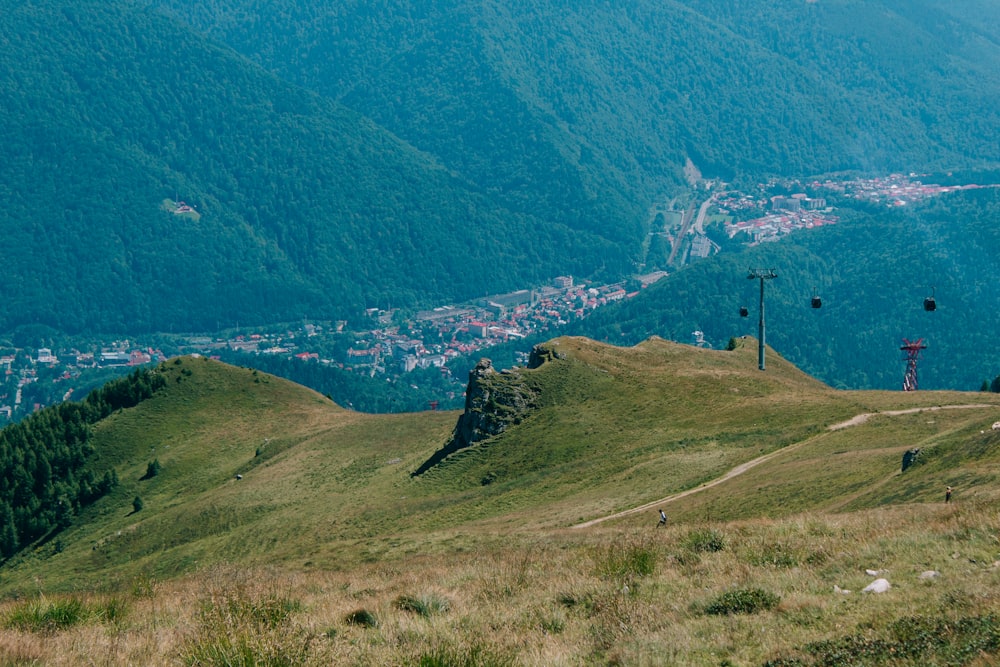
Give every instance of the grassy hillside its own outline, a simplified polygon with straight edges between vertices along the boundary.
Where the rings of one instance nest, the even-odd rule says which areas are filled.
[[[756,342],[747,338],[733,351],[704,350],[653,338],[633,348],[618,348],[579,338],[561,338],[545,344],[551,359],[536,369],[515,371],[538,392],[531,415],[500,435],[455,454],[416,479],[409,474],[446,442],[458,413],[368,415],[347,411],[309,390],[259,372],[188,356],[161,365],[168,386],[134,408],[118,412],[96,427],[97,466],[114,465],[121,485],[57,537],[8,562],[0,570],[0,657],[67,665],[83,655],[104,655],[107,664],[217,664],[252,655],[252,664],[482,664],[662,664],[665,650],[677,664],[823,664],[858,664],[828,658],[859,642],[886,658],[862,663],[916,665],[1000,649],[991,617],[1000,613],[992,562],[998,559],[996,473],[1000,395],[954,392],[849,392],[833,390],[802,373],[771,350],[767,372],[756,369]],[[865,569],[884,570],[894,589],[879,597],[858,592],[873,578]],[[909,634],[925,638],[898,662],[887,662]],[[917,465],[900,474],[901,454],[921,447]],[[668,528],[655,528],[657,507],[670,515]],[[142,479],[153,459],[162,464],[158,475]],[[956,488],[952,504],[942,503],[945,485]],[[946,664],[978,664],[969,657]]]
[[[16,572],[81,558],[73,571],[151,570],[159,575],[179,573],[206,559],[264,562],[310,561],[330,567],[341,555],[418,549],[438,531],[488,525],[528,531],[557,529],[643,505],[714,480],[738,465],[781,450],[785,454],[728,483],[737,484],[764,475],[789,498],[745,491],[731,496],[732,507],[712,510],[719,519],[783,515],[848,503],[854,509],[880,505],[883,494],[853,496],[897,469],[903,450],[917,445],[943,452],[979,432],[984,409],[937,411],[929,421],[920,413],[872,419],[860,426],[830,432],[829,427],[861,414],[969,403],[1000,405],[1000,398],[989,394],[834,391],[800,372],[772,351],[766,373],[756,369],[756,344],[748,338],[734,351],[707,351],[654,338],[627,350],[569,337],[548,344],[559,357],[534,370],[519,370],[538,391],[538,405],[524,421],[490,440],[453,454],[417,478],[409,475],[446,442],[458,414],[439,412],[372,416],[344,410],[317,394],[269,375],[200,358],[179,358],[161,366],[169,386],[135,408],[102,421],[95,431],[93,468],[115,467],[121,485],[59,538],[64,551],[53,556],[50,545],[11,569]],[[677,505],[676,515],[703,518],[702,503],[718,504],[718,487]],[[919,488],[892,488],[891,499],[920,500]],[[162,466],[158,476],[142,479],[154,459]],[[773,475],[776,466],[793,466],[794,476]],[[826,486],[822,496],[813,497],[804,489]],[[138,495],[144,508],[135,513],[130,502]],[[871,456],[878,465],[859,466]]]

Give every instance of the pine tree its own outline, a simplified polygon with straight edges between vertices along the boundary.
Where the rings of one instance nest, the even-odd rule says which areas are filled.
[[[15,526],[14,517],[10,505],[4,503],[0,509],[0,556],[7,558],[16,553],[19,545],[17,531]]]

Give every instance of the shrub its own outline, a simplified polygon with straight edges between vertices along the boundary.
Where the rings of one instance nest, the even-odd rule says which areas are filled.
[[[148,463],[146,471],[144,475],[139,479],[143,480],[147,480],[157,476],[160,472],[162,467],[158,459],[154,459],[154,460]]]
[[[352,612],[346,616],[345,621],[348,625],[352,625],[367,628],[378,628],[380,624],[374,613],[365,609],[359,609]]]
[[[80,598],[72,597],[51,602],[41,599],[19,605],[8,614],[4,621],[6,627],[30,632],[51,633],[71,627],[84,622],[92,615]]]
[[[780,597],[772,593],[756,588],[747,588],[728,591],[720,595],[708,604],[705,611],[711,615],[751,614],[772,609],[780,602]]]
[[[412,612],[426,618],[438,613],[442,613],[447,612],[450,608],[450,602],[446,599],[433,595],[425,595],[417,597],[406,595],[401,595],[395,601],[394,606],[398,609],[404,611]]]
[[[140,496],[137,496],[133,499],[132,504],[134,512],[138,512],[142,510],[144,506],[144,504]]]
[[[714,529],[708,528],[690,531],[681,544],[686,548],[697,553],[712,553],[722,551],[725,547],[725,539],[723,535]]]
[[[595,554],[595,567],[597,575],[602,578],[617,581],[624,581],[639,577],[651,575],[655,570],[658,555],[654,544],[651,538],[641,538],[636,540],[610,545],[603,549],[599,549]]]

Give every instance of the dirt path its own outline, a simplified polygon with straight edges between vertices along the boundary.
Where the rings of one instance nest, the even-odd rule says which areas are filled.
[[[915,413],[923,411],[933,411],[951,409],[969,409],[994,407],[988,404],[966,404],[962,405],[936,406],[912,408],[907,409],[887,411],[876,413],[863,413],[855,416],[849,420],[829,426],[827,430],[836,430],[865,423],[872,416],[880,415],[895,416]]]
[[[679,492],[658,500],[636,507],[574,525],[572,528],[585,528],[607,521],[646,511],[658,506],[664,505],[723,483],[747,471],[780,455],[797,449],[820,438],[825,437],[828,433],[821,433],[804,440],[774,451],[736,466],[719,477],[696,487]],[[872,413],[861,413],[848,420],[827,427],[828,432],[863,424],[875,415],[895,416],[926,411],[934,411],[946,409],[972,409],[997,407],[989,404],[967,404],[957,405],[921,407]]]

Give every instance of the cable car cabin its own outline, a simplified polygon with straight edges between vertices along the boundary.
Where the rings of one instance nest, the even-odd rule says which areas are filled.
[[[748,308],[745,306],[741,306],[739,309],[739,313],[741,317],[747,317],[749,313]]]
[[[936,302],[933,296],[925,298],[923,306],[925,311],[931,312],[936,310]]]
[[[817,309],[821,308],[822,304],[821,298],[817,294],[811,298],[811,306],[813,309]]]

